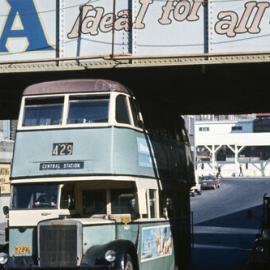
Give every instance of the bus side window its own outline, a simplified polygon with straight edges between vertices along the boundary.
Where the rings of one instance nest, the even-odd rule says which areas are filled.
[[[142,128],[142,122],[139,117],[139,113],[134,99],[130,97],[129,99],[132,115],[134,123],[134,126],[137,127]]]
[[[128,108],[127,100],[125,95],[118,95],[116,99],[116,120],[118,123],[129,124],[130,124],[130,120]]]
[[[68,209],[72,210],[75,209],[75,198],[74,185],[70,184],[66,184],[68,185],[64,185],[64,187],[62,189],[61,195],[60,208],[63,209]]]

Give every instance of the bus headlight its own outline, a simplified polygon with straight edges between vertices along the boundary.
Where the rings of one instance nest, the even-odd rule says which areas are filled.
[[[105,258],[109,263],[110,261],[110,263],[115,261],[116,257],[116,252],[113,250],[109,250],[108,251],[107,250],[105,254]]]
[[[0,252],[0,265],[3,265],[7,263],[8,259],[8,255],[6,253],[2,252]]]

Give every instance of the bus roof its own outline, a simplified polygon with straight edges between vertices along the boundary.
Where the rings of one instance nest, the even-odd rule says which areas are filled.
[[[108,80],[98,79],[76,79],[72,80],[64,80],[45,82],[40,83],[31,85],[24,90],[23,96],[40,95],[57,94],[76,93],[88,92],[120,92],[128,94],[133,94],[129,90],[120,83]]]

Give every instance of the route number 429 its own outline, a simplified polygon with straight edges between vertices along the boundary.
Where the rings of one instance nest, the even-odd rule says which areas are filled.
[[[73,151],[73,143],[55,143],[54,142],[53,147],[52,155],[55,156],[72,155]]]

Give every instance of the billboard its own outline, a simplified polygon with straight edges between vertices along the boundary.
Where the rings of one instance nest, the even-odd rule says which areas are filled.
[[[0,195],[5,194],[9,194],[10,192],[10,169],[11,165],[8,163],[0,163]]]
[[[212,53],[236,53],[269,51],[270,37],[270,1],[226,0],[82,0],[52,0],[48,1],[40,0],[0,0],[0,62],[11,61],[28,61],[40,59],[68,59],[84,57],[96,57],[109,55],[142,56],[161,56],[184,55]]]

